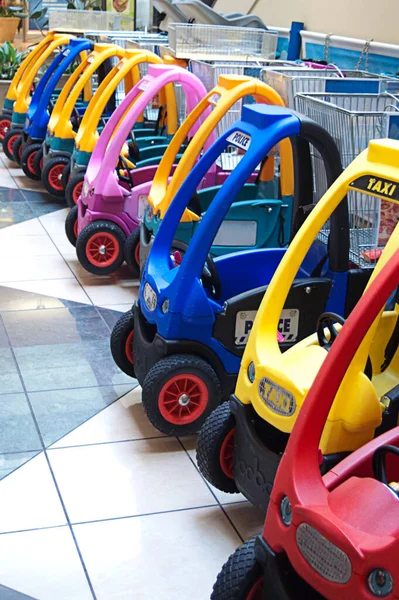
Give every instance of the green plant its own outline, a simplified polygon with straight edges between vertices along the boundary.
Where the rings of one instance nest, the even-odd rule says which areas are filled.
[[[21,12],[23,7],[21,6],[14,6],[10,1],[6,0],[0,0],[0,18],[25,18],[29,15]]]
[[[14,76],[18,68],[28,53],[28,51],[21,52],[17,52],[10,42],[4,42],[0,47],[0,80],[11,80]]]

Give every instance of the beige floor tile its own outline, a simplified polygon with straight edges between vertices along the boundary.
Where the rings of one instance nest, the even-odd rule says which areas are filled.
[[[25,257],[60,256],[60,255],[56,247],[47,234],[43,230],[43,235],[28,235],[11,237],[13,236],[8,236],[7,241],[7,256],[16,257]]]
[[[209,598],[217,574],[228,557],[241,542],[236,534],[219,508],[214,507],[193,510],[75,526],[74,531],[98,600],[173,600],[204,600]]]
[[[66,236],[65,231],[57,234],[53,233],[52,234],[48,234],[60,253],[65,259],[70,260],[74,259],[77,260],[75,247],[71,245]]]
[[[40,181],[34,181],[26,177],[22,169],[17,169],[13,170],[10,170],[10,172],[19,189],[21,189],[46,192]]]
[[[117,311],[123,313],[127,312],[127,311],[131,310],[134,301],[130,301],[132,302],[121,304],[112,304],[96,305],[110,310]]]
[[[41,600],[91,600],[92,596],[72,535],[68,527],[7,534],[0,536],[0,580],[2,584],[17,591]]]
[[[244,502],[237,504],[225,504],[224,508],[229,517],[234,524],[243,539],[247,540],[256,535],[258,535],[262,532],[264,523],[265,515],[260,509],[253,506],[248,502]]]
[[[79,281],[83,279],[91,279],[98,280],[98,276],[87,272],[85,268],[82,266],[77,258],[75,252],[75,255],[67,255],[63,254],[63,257],[66,262],[71,270]],[[114,281],[111,275],[107,276],[104,276],[100,279],[114,283]]]
[[[49,450],[51,464],[71,521],[78,522],[142,514],[215,504],[215,500],[189,459],[175,438],[160,438],[149,440],[116,443],[55,450]]]
[[[95,278],[91,279],[88,277],[86,278],[80,278],[79,280],[88,296],[95,305],[99,305],[124,304],[128,303],[132,304],[137,297],[139,286],[139,282],[136,281],[128,284],[119,284],[115,285],[112,279],[111,280],[104,278]]]
[[[28,254],[24,256],[15,256],[11,254],[7,257],[7,261],[0,262],[0,282],[4,281],[24,281],[71,278],[73,274],[61,256],[58,254],[42,256],[40,258]]]
[[[51,296],[85,304],[92,304],[90,300],[78,282],[74,277],[67,279],[56,279],[28,281],[13,281],[1,282],[1,286],[5,286],[46,296]]]
[[[241,502],[246,501],[243,495],[239,493],[233,494],[221,491],[212,485],[208,484],[211,488],[220,503],[223,504]],[[187,450],[189,454],[195,465],[197,465],[196,456],[196,448],[197,436],[191,436],[189,437],[182,437],[181,440],[184,446]]]
[[[6,532],[55,526],[66,524],[66,519],[45,456],[41,453],[2,480],[0,484],[0,532]]]
[[[17,236],[31,236],[42,235],[46,233],[43,227],[37,218],[34,218],[27,221],[21,223],[15,224],[9,227],[0,230],[0,240],[5,237],[11,237],[13,238]]]
[[[65,220],[68,213],[70,209],[63,209],[56,211],[40,217],[39,219],[41,223],[51,238],[54,235],[62,235],[66,240],[65,227]]]
[[[55,443],[51,448],[57,448],[80,445],[101,443],[106,442],[112,442],[153,437],[164,437],[162,433],[155,429],[150,423],[144,412],[141,402],[141,387],[137,386],[136,388],[90,419],[82,425]]]
[[[17,183],[15,181],[9,173],[6,168],[0,168],[0,186],[3,187],[14,189],[18,189]]]

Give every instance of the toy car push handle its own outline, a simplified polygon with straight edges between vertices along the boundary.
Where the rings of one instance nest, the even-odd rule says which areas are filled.
[[[237,139],[240,147],[246,146],[246,151],[237,168],[229,175],[228,182],[219,189],[191,240],[180,267],[178,276],[175,276],[172,286],[176,286],[173,292],[176,301],[175,308],[177,312],[184,309],[188,286],[185,282],[200,277],[205,261],[218,230],[234,199],[231,190],[241,190],[259,163],[267,156],[274,146],[285,139],[300,134],[300,120],[289,110],[281,107],[262,105],[243,106],[242,118],[233,125],[217,140],[196,165],[177,193],[170,208],[166,213],[153,244],[147,263],[148,273],[158,279],[171,268],[169,254],[169,249],[172,245],[175,233],[183,213],[204,175],[226,147]]]
[[[126,51],[126,55],[116,64],[101,83],[94,95],[82,119],[75,141],[76,147],[81,150],[86,150],[86,147],[81,149],[80,144],[83,135],[87,137],[88,151],[91,151],[97,138],[97,129],[98,123],[111,96],[119,84],[123,81],[125,82],[125,95],[127,96],[132,88],[141,80],[139,65],[145,63],[159,63],[159,58],[155,54],[149,51],[134,50]]]
[[[15,101],[17,98],[17,91],[20,87],[23,74],[28,73],[28,69],[33,68],[35,62],[44,50],[54,39],[55,33],[50,31],[42,41],[33,48],[22,62],[11,82],[7,91],[6,100]]]
[[[370,142],[369,149],[362,152],[345,170],[331,186],[318,202],[302,226],[300,235],[295,236],[274,274],[256,315],[257,327],[262,326],[262,336],[250,336],[243,357],[241,368],[245,370],[250,362],[255,360],[256,364],[278,365],[281,357],[281,352],[275,340],[275,332],[280,316],[293,281],[307,253],[322,227],[342,202],[346,202],[346,195],[349,190],[354,188],[354,184],[366,177],[368,181],[372,179],[376,182],[388,179],[395,187],[399,182],[399,171],[393,166],[399,161],[399,144],[392,140],[379,140]],[[348,217],[345,225],[343,221],[332,235],[336,236],[334,245],[338,246],[342,244],[347,249]],[[391,237],[382,256],[389,257],[388,250],[397,242]],[[384,263],[379,262],[371,277],[372,279]],[[367,190],[366,192],[379,198],[378,191]],[[339,267],[344,261],[344,256],[340,252],[339,259]],[[398,203],[394,198],[384,196],[384,199]],[[349,253],[346,253],[346,265],[348,265]],[[367,353],[364,358],[364,365],[367,359]],[[336,215],[332,224],[336,222]],[[264,341],[267,336],[267,345]]]
[[[53,111],[60,117],[62,111],[63,118],[57,118],[54,129],[54,133],[57,137],[68,138],[74,137],[73,128],[70,119],[73,110],[80,95],[83,90],[85,84],[91,77],[101,66],[106,60],[112,57],[121,58],[125,55],[125,50],[112,44],[95,44],[93,51],[82,64],[81,75],[72,88],[64,104],[60,103],[61,94],[56,104]]]
[[[29,74],[24,79],[23,83],[16,99],[14,107],[14,112],[19,113],[26,113],[28,109],[30,92],[33,82],[38,71],[49,57],[59,46],[68,44],[72,36],[70,35],[58,34],[60,35],[54,35],[54,39],[43,51],[38,58]]]
[[[350,365],[356,360],[356,356],[367,343],[370,331],[376,328],[381,313],[387,300],[399,284],[399,250],[397,250],[379,273],[355,307],[342,328],[335,342],[332,346],[306,398],[298,417],[277,473],[272,494],[272,501],[279,502],[282,494],[292,498],[291,503],[299,497],[301,504],[317,504],[319,500],[323,501],[327,492],[320,473],[318,450],[324,426],[338,390],[350,373]]]
[[[184,88],[189,103],[199,102],[206,92],[205,88],[198,78],[191,73],[178,67],[171,67],[163,65],[150,65],[148,74],[134,87],[111,117],[103,131],[98,143],[95,148],[87,170],[87,179],[96,186],[100,186],[107,194],[108,178],[116,182],[116,177],[114,173],[115,166],[123,145],[138,117],[149,103],[162,89],[171,84],[177,82],[181,83]],[[122,115],[125,115],[123,121],[114,134],[114,130]],[[174,146],[177,155],[179,147]]]
[[[209,117],[204,120],[190,144],[190,151],[184,153],[169,183],[169,178],[174,161],[174,154],[170,146],[163,156],[160,166],[155,175],[153,185],[150,191],[149,200],[154,204],[154,210],[159,210],[162,218],[172,199],[182,185],[187,173],[191,171],[202,150],[209,148],[209,143],[214,141],[216,127],[232,106],[239,100],[247,96],[254,96],[257,102],[280,106],[284,106],[283,101],[277,92],[266,84],[254,78],[229,75],[219,76],[218,85],[210,91],[202,101],[187,118],[176,134],[173,143],[176,147],[180,147],[192,126],[201,116],[206,108],[213,104],[215,106]],[[293,195],[293,167],[291,146],[289,140],[284,140],[280,147],[281,167],[281,189],[283,197]],[[182,217],[182,221],[198,220],[198,216],[187,209]],[[216,169],[216,165],[211,164],[210,170]]]

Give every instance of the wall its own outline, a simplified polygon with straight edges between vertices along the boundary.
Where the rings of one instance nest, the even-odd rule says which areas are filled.
[[[373,38],[375,41],[395,44],[399,44],[398,26],[399,18],[399,0],[382,0],[381,4],[375,0],[312,0],[259,0],[249,8],[251,12],[260,15],[267,25],[287,27],[295,20],[304,22],[307,30],[323,33],[332,33],[349,37],[365,39]],[[240,0],[229,0],[229,12],[247,10],[246,2]]]

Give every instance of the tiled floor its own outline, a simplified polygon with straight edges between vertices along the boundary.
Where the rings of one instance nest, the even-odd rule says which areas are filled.
[[[220,493],[204,482],[195,465],[195,437],[180,439],[164,436],[152,427],[143,413],[139,386],[116,368],[109,353],[109,334],[119,312],[129,309],[137,293],[138,285],[125,268],[113,276],[100,278],[89,275],[80,266],[63,230],[67,208],[43,194],[39,184],[32,184],[0,154],[0,241],[4,250],[0,270],[0,600],[148,600],[206,600],[222,563],[241,541],[259,532],[263,516],[239,496]]]

